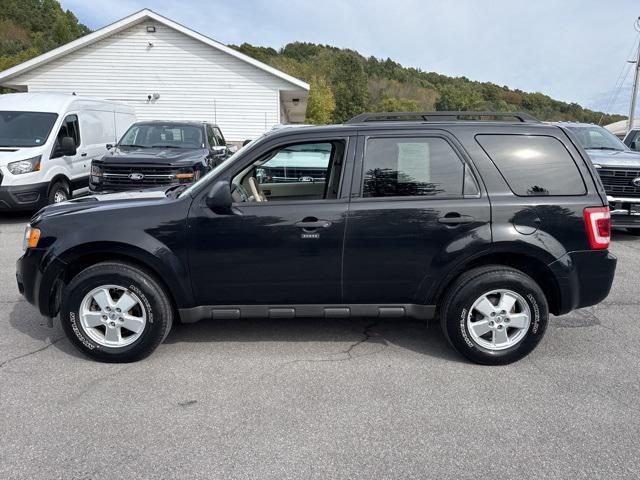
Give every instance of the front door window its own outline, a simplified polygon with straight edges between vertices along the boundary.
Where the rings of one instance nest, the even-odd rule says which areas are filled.
[[[344,153],[344,141],[339,141],[295,144],[278,148],[265,155],[237,174],[232,181],[232,190],[235,201],[239,203],[251,202],[337,199],[339,187]]]

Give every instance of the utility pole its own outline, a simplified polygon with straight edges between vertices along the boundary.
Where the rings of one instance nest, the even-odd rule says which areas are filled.
[[[635,72],[633,85],[632,90],[632,95],[629,118],[628,121],[628,131],[633,128],[633,123],[635,116],[639,84],[640,80],[640,43],[639,41],[637,52],[637,56],[635,62]],[[635,29],[640,32],[640,18],[639,16],[635,23]]]

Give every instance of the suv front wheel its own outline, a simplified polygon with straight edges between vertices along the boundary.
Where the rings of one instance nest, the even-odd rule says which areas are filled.
[[[492,265],[474,269],[460,276],[454,283],[444,301],[441,312],[441,324],[445,337],[457,351],[475,363],[490,365],[499,365],[511,363],[524,357],[533,350],[542,338],[548,324],[548,307],[546,298],[537,283],[529,276],[518,270],[498,265]]]
[[[65,290],[61,307],[61,322],[67,336],[78,348],[91,358],[106,362],[132,362],[146,357],[162,342],[169,332],[172,322],[172,309],[166,294],[154,278],[137,267],[122,263],[109,262],[94,265],[84,270],[73,278]]]

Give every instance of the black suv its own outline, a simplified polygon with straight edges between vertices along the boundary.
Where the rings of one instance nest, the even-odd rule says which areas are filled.
[[[194,122],[167,122],[154,121],[134,123],[114,147],[109,147],[109,152],[100,159],[92,162],[89,189],[96,193],[114,192],[192,183],[197,180],[212,168],[226,160],[235,150],[235,146],[228,146],[220,130],[216,125]]]
[[[474,362],[502,365],[524,357],[537,345],[546,330],[549,313],[557,315],[600,302],[609,294],[617,260],[609,253],[610,217],[605,194],[587,155],[568,129],[539,122],[524,114],[428,112],[407,114],[363,114],[342,125],[277,130],[254,141],[190,187],[176,186],[160,191],[83,198],[47,207],[34,216],[25,233],[25,253],[17,264],[19,291],[47,317],[59,315],[66,334],[81,351],[101,361],[128,362],[149,355],[168,334],[173,321],[188,322],[211,319],[320,317],[342,319],[350,317],[439,319],[445,335],[455,349]],[[325,180],[311,182],[295,175],[274,183],[256,172],[276,165],[293,169],[318,164],[322,157]]]

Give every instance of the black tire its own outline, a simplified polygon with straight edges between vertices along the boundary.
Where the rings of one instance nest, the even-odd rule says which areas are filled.
[[[171,329],[173,313],[170,301],[166,293],[153,277],[139,268],[122,263],[106,262],[89,267],[74,277],[65,289],[60,312],[61,323],[68,338],[83,353],[96,360],[114,363],[125,363],[139,360],[150,355],[166,337]],[[103,285],[115,285],[135,294],[142,302],[146,316],[146,323],[139,337],[129,345],[116,348],[102,345],[92,339],[79,320],[81,303],[88,293]]]
[[[637,236],[640,236],[640,228],[626,228],[626,230],[629,234]]]
[[[548,323],[548,304],[544,294],[536,282],[529,276],[518,270],[499,265],[490,265],[477,268],[463,274],[451,286],[444,300],[440,313],[441,326],[445,336],[453,348],[472,362],[487,365],[504,365],[522,359],[534,349],[543,337]],[[491,350],[480,345],[472,338],[467,325],[467,316],[475,301],[488,292],[499,289],[507,289],[519,294],[528,305],[531,313],[530,323],[525,335],[518,343],[503,350]]]
[[[50,205],[56,203],[56,195],[63,195],[66,201],[71,198],[71,194],[69,186],[67,182],[63,180],[58,180],[50,187],[47,199],[47,204]]]

